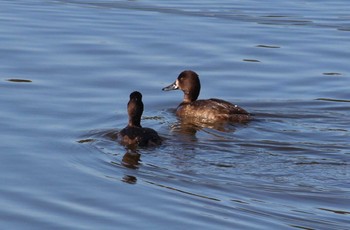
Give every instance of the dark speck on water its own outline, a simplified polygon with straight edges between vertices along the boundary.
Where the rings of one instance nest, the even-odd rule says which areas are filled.
[[[248,62],[261,62],[259,60],[253,59],[243,59],[243,61]]]
[[[271,45],[257,45],[257,47],[262,48],[270,48],[274,49],[277,48],[281,48],[279,46]]]
[[[350,88],[349,48],[350,44],[350,5],[348,0],[321,1],[257,1],[153,1],[18,0],[14,1],[1,1],[0,14],[0,69],[3,79],[0,83],[0,163],[0,216],[0,229],[275,229],[349,229],[350,199]],[[182,92],[165,93],[160,90],[175,80],[180,72],[188,69],[196,71],[200,75],[201,87],[199,99],[218,98],[240,106],[253,115],[249,123],[196,123],[176,117],[175,110],[184,97]],[[118,133],[128,122],[126,104],[132,91],[141,91],[144,110],[141,119],[142,126],[154,129],[163,139],[161,146],[132,149],[119,144]]]
[[[323,75],[332,76],[341,76],[342,74],[341,73],[331,72],[326,72],[328,73],[323,73]]]
[[[7,81],[11,82],[22,83],[31,83],[32,81],[31,80],[21,79],[8,79]]]

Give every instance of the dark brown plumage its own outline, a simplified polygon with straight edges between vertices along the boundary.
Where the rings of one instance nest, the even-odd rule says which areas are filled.
[[[240,107],[229,102],[219,99],[214,98],[205,100],[197,100],[200,92],[200,81],[197,73],[190,70],[185,71],[181,72],[176,81],[172,84],[162,89],[165,91],[179,89],[184,92],[184,98],[182,103],[178,106],[176,111],[176,115],[184,119],[196,119],[197,121],[208,122],[220,122],[224,121],[237,122],[244,123],[250,121],[250,115],[247,111]]]
[[[136,146],[154,146],[159,145],[163,142],[160,137],[156,131],[150,128],[143,128],[141,125],[141,118],[144,108],[142,100],[142,93],[135,91],[130,94],[130,99],[127,106],[128,114],[129,118],[128,125],[123,129],[119,133],[120,142],[124,145],[131,146],[131,145]]]

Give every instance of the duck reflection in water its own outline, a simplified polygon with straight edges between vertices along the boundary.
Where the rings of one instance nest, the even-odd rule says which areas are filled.
[[[124,167],[131,169],[138,169],[141,161],[141,155],[136,148],[127,148],[127,150],[125,154],[123,156],[121,163]],[[132,175],[126,174],[122,177],[121,181],[122,181],[129,184],[136,184],[137,182],[137,177]]]
[[[137,180],[138,179],[134,176],[130,175],[125,175],[122,179],[123,182],[130,184],[136,184]]]
[[[128,168],[134,169],[138,168],[139,165],[141,160],[140,158],[141,156],[142,155],[135,150],[130,150],[129,148],[126,153],[124,155],[122,159],[122,165],[123,165]]]
[[[225,133],[230,133],[235,131],[237,127],[233,124],[226,122],[202,122],[202,121],[195,118],[190,118],[188,119],[184,118],[180,118],[179,121],[172,126],[172,131],[173,131],[187,135],[194,135],[199,131],[203,131],[203,129],[207,129],[216,130]]]

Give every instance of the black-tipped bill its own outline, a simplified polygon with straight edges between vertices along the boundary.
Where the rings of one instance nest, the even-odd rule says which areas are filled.
[[[162,90],[165,91],[175,90],[179,89],[179,88],[176,81],[175,82],[168,86],[163,88]]]

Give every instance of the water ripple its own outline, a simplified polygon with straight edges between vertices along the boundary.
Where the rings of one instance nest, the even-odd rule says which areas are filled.
[[[260,10],[254,7],[255,4],[235,8],[231,3],[225,2],[227,8],[211,4],[202,4],[200,5],[187,3],[186,8],[181,8],[181,4],[173,4],[168,1],[165,7],[162,3],[155,4],[143,3],[136,1],[89,1],[91,2],[76,0],[58,0],[58,2],[69,4],[75,4],[83,6],[89,6],[113,9],[122,9],[142,11],[157,12],[167,14],[173,14],[187,16],[204,17],[208,17],[220,19],[241,21],[246,22],[251,22],[268,25],[279,25],[318,27],[324,28],[324,27],[336,29],[342,31],[348,31],[350,27],[350,22],[348,17],[342,17],[337,20],[334,20],[334,15],[331,15],[327,18],[323,17],[321,23],[318,17],[313,18],[308,15],[302,15],[294,14],[293,11],[300,13],[304,10],[306,11],[311,6],[306,5],[304,9],[299,9],[299,7],[293,6],[295,8],[288,8],[289,12],[285,14],[277,13],[272,13],[267,15],[264,11],[260,12]]]

